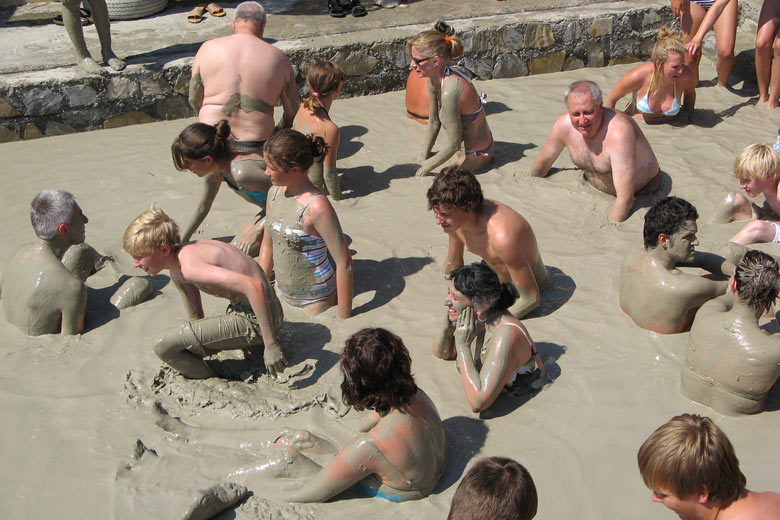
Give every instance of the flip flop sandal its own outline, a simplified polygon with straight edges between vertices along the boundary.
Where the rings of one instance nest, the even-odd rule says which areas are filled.
[[[333,17],[342,18],[346,17],[347,13],[341,3],[337,0],[328,0],[328,14]]]
[[[187,22],[194,24],[202,22],[203,16],[206,12],[206,7],[201,5],[197,6],[190,11],[187,16]]]
[[[63,16],[60,14],[55,17],[52,20],[53,23],[60,26],[64,26]],[[93,22],[91,18],[82,16],[81,19],[81,24],[82,26],[86,26]]]
[[[351,0],[351,2],[346,6],[353,16],[354,17],[362,17],[367,15],[367,10],[360,4],[360,0]]]
[[[211,3],[206,6],[206,9],[211,16],[216,17],[224,17],[226,14],[220,6],[215,3]]]

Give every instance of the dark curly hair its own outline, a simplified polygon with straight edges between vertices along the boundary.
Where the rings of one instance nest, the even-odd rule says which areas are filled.
[[[749,250],[736,268],[735,275],[737,289],[740,300],[752,308],[755,312],[757,317],[770,309],[777,297],[780,286],[780,276],[778,272],[778,265],[774,258],[767,254],[756,250]]]
[[[296,166],[300,166],[302,170],[307,171],[316,159],[322,157],[327,153],[328,147],[321,136],[305,135],[293,129],[282,129],[273,133],[263,146],[264,158],[271,158],[278,166],[288,170]]]
[[[343,402],[357,410],[372,409],[383,415],[387,414],[390,410],[408,405],[418,390],[411,372],[411,358],[400,337],[383,328],[365,328],[350,336],[341,354],[340,368],[344,378],[341,386]]]
[[[456,289],[463,294],[472,299],[472,306],[487,308],[486,320],[491,322],[495,314],[500,313],[511,306],[516,300],[518,296],[517,291],[511,283],[501,283],[498,276],[489,265],[483,261],[454,269],[451,278]]]
[[[484,199],[480,184],[474,174],[457,166],[451,166],[443,169],[435,175],[432,185],[427,191],[428,209],[431,210],[443,205],[457,208],[467,211],[478,211],[481,207]]]
[[[643,232],[645,249],[650,249],[656,247],[658,243],[658,235],[662,233],[671,236],[679,230],[683,223],[689,220],[696,221],[698,218],[698,213],[695,207],[686,200],[676,197],[667,197],[654,204],[646,214],[644,218],[644,228]]]

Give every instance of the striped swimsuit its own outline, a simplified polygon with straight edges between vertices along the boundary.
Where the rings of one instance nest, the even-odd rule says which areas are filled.
[[[282,215],[285,203],[284,197],[277,202],[277,196],[281,189],[277,186],[271,197],[272,205],[266,221],[267,230],[271,233],[274,251],[274,270],[276,277],[276,286],[281,297],[289,304],[296,307],[303,307],[327,299],[336,292],[336,275],[333,262],[329,255],[325,241],[320,237],[305,233],[303,229],[304,214],[314,198],[325,196],[321,194],[314,194],[302,208],[292,199],[297,207],[299,217],[294,221],[285,220]],[[305,279],[312,284],[301,289],[301,273],[305,273]],[[291,255],[282,262],[275,261],[279,254]]]
[[[693,2],[707,10],[712,6],[715,0],[692,0]]]

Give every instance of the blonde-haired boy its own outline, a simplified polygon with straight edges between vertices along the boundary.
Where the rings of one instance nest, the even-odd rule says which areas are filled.
[[[761,207],[752,203],[744,196],[739,193],[730,193],[722,204],[717,221],[728,222],[753,218],[754,219],[730,240],[743,245],[761,242],[780,242],[780,193],[777,188],[780,183],[780,155],[769,144],[750,144],[738,154],[734,164],[734,174],[739,180],[740,187],[751,198],[764,194],[765,204]]]
[[[202,240],[182,244],[177,224],[155,204],[152,210],[142,213],[128,226],[123,239],[124,249],[133,256],[134,266],[153,276],[165,269],[169,270],[172,281],[181,293],[190,320],[164,333],[154,348],[155,353],[166,363],[188,378],[208,378],[216,375],[203,358],[223,350],[264,348],[264,360],[267,370],[272,374],[279,372],[287,365],[284,355],[275,338],[283,319],[282,307],[257,262],[235,247],[217,240]],[[226,314],[205,319],[200,291],[230,300]]]

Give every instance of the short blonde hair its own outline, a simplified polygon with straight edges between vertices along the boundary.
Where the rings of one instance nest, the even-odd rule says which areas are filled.
[[[741,151],[736,157],[733,168],[735,176],[740,179],[757,179],[766,180],[778,177],[780,173],[780,157],[772,146],[764,144],[750,144]]]
[[[162,250],[163,246],[167,245],[173,248],[181,244],[178,225],[155,203],[150,210],[141,214],[129,225],[124,234],[123,241],[123,247],[127,253],[133,256],[158,253]]]

